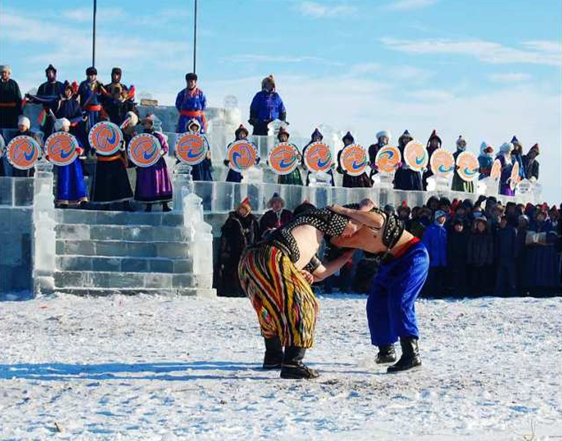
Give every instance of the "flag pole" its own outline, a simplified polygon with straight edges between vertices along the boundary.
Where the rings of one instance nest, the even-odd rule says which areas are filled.
[[[95,67],[95,60],[96,40],[96,25],[97,5],[97,0],[93,0],[93,28],[92,33],[93,37],[92,44],[92,66]]]
[[[197,5],[198,1],[194,0],[194,35],[193,62],[193,73],[196,73],[196,60],[197,40]]]

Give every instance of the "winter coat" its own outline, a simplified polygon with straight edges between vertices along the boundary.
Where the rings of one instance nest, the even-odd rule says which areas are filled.
[[[425,231],[431,221],[425,217],[411,219],[407,225],[406,229],[416,237],[421,240],[423,237]]]
[[[507,227],[498,229],[496,233],[495,247],[497,260],[500,266],[514,264],[517,256],[518,245],[517,242],[517,234],[516,229],[510,226],[505,226]]]
[[[487,231],[482,233],[478,231],[474,231],[470,235],[468,243],[468,258],[467,263],[475,267],[480,267],[493,264],[494,260],[494,243],[493,236]]]
[[[530,158],[526,155],[525,154],[522,158],[523,167],[524,169],[525,175],[527,179],[531,179],[533,176],[537,181],[539,177],[539,163],[536,159],[532,159]]]
[[[458,232],[453,229],[451,229],[448,234],[447,239],[447,258],[448,266],[454,268],[463,267],[466,265],[468,257],[468,249],[469,233],[465,230]]]
[[[286,110],[282,100],[278,93],[274,91],[269,92],[262,90],[255,95],[250,106],[250,117],[249,122],[254,128],[253,135],[267,135],[268,133],[267,124],[272,121],[278,119],[285,122],[286,116]]]
[[[552,224],[548,221],[535,223],[529,227],[528,231],[540,233],[545,232],[551,235],[551,240],[547,240],[548,245],[544,245],[534,244],[526,246],[525,267],[525,271],[526,275],[525,279],[527,287],[541,287],[550,288],[559,287],[560,283],[560,256],[557,251],[555,241],[555,231],[553,231]]]
[[[455,169],[454,174],[452,182],[452,191],[459,191],[463,192],[474,193],[475,189],[474,188],[474,182],[470,181],[466,181],[462,179],[458,172],[457,166]],[[453,155],[456,164],[458,156],[464,151],[458,149]]]
[[[443,267],[447,266],[447,231],[445,227],[440,225],[435,222],[427,227],[423,235],[423,242],[430,256],[430,267]]]
[[[510,184],[509,179],[510,179],[513,167],[513,159],[507,159],[505,155],[500,154],[497,159],[499,159],[501,164],[500,189],[499,193],[503,195],[507,195],[512,196],[514,195],[514,191],[510,188]]]
[[[284,209],[279,213],[279,215],[272,210],[265,212],[262,216],[259,223],[259,237],[263,237],[272,230],[279,228],[291,221],[293,216],[291,211]]]
[[[492,157],[485,154],[481,154],[478,158],[480,175],[479,173],[479,180],[481,180],[490,176],[490,175],[494,160]]]
[[[225,223],[221,229],[221,235],[219,256],[218,281],[217,286],[218,294],[222,296],[243,296],[244,294],[240,286],[238,274],[238,265],[242,254],[247,247],[253,244],[257,241],[259,228],[258,223],[254,215],[250,213],[245,217],[240,217],[236,211],[230,213]]]

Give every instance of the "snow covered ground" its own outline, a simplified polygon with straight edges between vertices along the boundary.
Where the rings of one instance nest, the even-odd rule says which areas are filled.
[[[210,299],[143,297],[84,298],[63,296],[0,304],[0,439],[5,440],[248,440],[256,439],[327,440],[473,440],[562,440],[562,299],[478,299],[459,301],[419,301],[418,309],[423,336],[420,343],[424,367],[417,372],[389,375],[373,362],[375,352],[369,343],[365,313],[365,296],[323,297],[315,348],[306,356],[309,363],[320,370],[323,377],[312,382],[281,380],[276,372],[261,372],[262,346],[254,313],[246,299]]]

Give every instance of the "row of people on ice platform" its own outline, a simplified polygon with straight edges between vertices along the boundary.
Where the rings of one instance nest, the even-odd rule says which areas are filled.
[[[118,125],[124,124],[131,111],[138,116],[135,100],[135,87],[122,84],[122,70],[116,66],[111,73],[111,82],[104,85],[98,80],[96,67],[86,69],[86,79],[79,84],[57,81],[57,69],[50,64],[45,71],[47,81],[40,85],[35,95],[28,95],[23,101],[17,84],[11,77],[11,70],[8,65],[0,67],[0,128],[17,128],[17,121],[23,110],[26,101],[43,104],[43,111],[40,116],[40,127],[46,137],[50,135],[56,118],[67,118],[71,123],[71,131],[81,142],[87,155],[90,149],[87,133],[91,127],[101,120],[108,120]],[[513,166],[518,162],[520,178],[535,181],[539,178],[539,164],[537,160],[540,151],[538,143],[534,145],[524,154],[522,145],[515,135],[511,141],[502,144],[498,151],[484,141],[480,147],[479,164],[480,180],[489,177],[494,159],[498,158],[502,166],[500,182],[500,195],[514,195],[509,183]],[[268,135],[268,124],[275,120],[286,121],[287,115],[285,105],[277,92],[274,78],[270,75],[262,80],[261,89],[251,101],[249,122],[253,128],[253,135]],[[198,77],[193,72],[185,75],[186,87],[177,94],[175,105],[179,114],[176,132],[182,133],[190,130],[189,121],[194,120],[199,122],[201,134],[207,133],[207,121],[205,115],[207,100],[204,93],[197,85]],[[347,187],[371,187],[376,173],[375,158],[380,149],[392,141],[390,131],[380,131],[376,137],[378,141],[367,149],[372,172],[356,176],[349,176],[340,164],[341,150],[334,168],[343,175],[342,186]],[[402,190],[425,190],[432,171],[416,172],[402,162],[394,174],[394,188]],[[194,180],[213,181],[211,157],[193,169]],[[455,172],[451,190],[475,192],[474,183],[465,181]],[[441,139],[434,130],[427,142],[428,157],[443,146]],[[300,170],[296,169],[292,174],[279,177],[279,183],[301,185],[303,181]],[[402,154],[409,141],[414,139],[407,129],[398,139],[398,147]],[[456,142],[455,160],[467,147],[467,143],[460,135]],[[247,139],[250,133],[242,124],[235,132],[234,140]],[[242,182],[241,173],[231,170],[226,179],[230,182]],[[303,148],[302,155],[308,145],[324,138],[317,128],[311,136],[311,141]],[[289,142],[290,134],[284,129],[278,133],[278,142]],[[344,146],[356,143],[353,135],[348,132],[342,139]],[[331,184],[335,184],[333,171],[329,170]],[[308,171],[304,183],[310,184]]]
[[[424,206],[411,208],[404,204],[395,209],[392,205],[384,207],[385,212],[396,213],[412,234],[423,242],[429,253],[430,261],[429,274],[421,295],[428,297],[497,295],[495,296],[555,295],[561,293],[561,271],[562,225],[560,218],[561,207],[542,205],[508,203],[504,206],[494,198],[479,197],[478,202],[442,199],[431,196]],[[290,222],[295,216],[313,205],[306,201],[292,211],[286,209],[284,200],[275,193],[268,203],[269,210],[260,217],[253,214],[249,200],[244,200],[236,210],[230,213],[222,228],[215,278],[215,287],[221,296],[243,296],[237,270],[240,259],[247,247],[255,244],[272,232]],[[376,273],[376,267],[367,255],[358,254],[336,274],[324,281],[321,288],[325,293],[335,291],[365,293],[369,291],[371,280]],[[328,247],[324,251],[325,258],[330,261],[338,257],[338,250]]]

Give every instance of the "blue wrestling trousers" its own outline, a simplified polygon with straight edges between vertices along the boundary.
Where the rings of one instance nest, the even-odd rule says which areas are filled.
[[[412,337],[419,338],[419,334],[415,310],[415,302],[421,291],[427,277],[429,266],[429,255],[422,242],[417,242],[410,247],[403,256],[393,259],[389,262],[381,265],[377,274],[373,280],[367,304],[367,315],[372,344],[377,346],[390,345],[396,342],[401,337]]]

